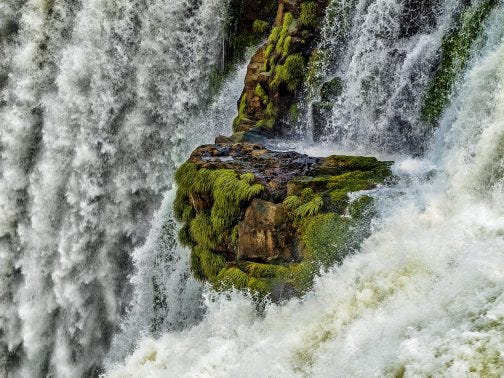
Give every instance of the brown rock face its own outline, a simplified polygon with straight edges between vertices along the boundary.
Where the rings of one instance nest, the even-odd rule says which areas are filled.
[[[251,204],[247,209],[243,220],[238,224],[238,238],[239,242],[237,259],[242,260],[263,261],[268,262],[280,259],[284,261],[291,261],[295,260],[292,234],[294,232],[287,226],[287,214],[282,204],[276,205],[274,203],[259,199],[254,199]]]
[[[174,205],[175,218],[184,224],[179,233],[179,240],[191,249],[191,269],[197,279],[210,282],[218,289],[232,286],[264,295],[271,294],[272,300],[279,300],[307,290],[320,267],[328,267],[341,261],[346,255],[355,251],[369,228],[372,215],[372,198],[365,194],[353,199],[348,194],[373,189],[390,177],[390,162],[381,162],[372,157],[344,156],[312,157],[295,152],[272,151],[259,144],[237,143],[205,145],[198,147],[176,173],[178,189]]]
[[[291,107],[294,103],[297,89],[301,86],[307,71],[309,59],[320,33],[319,22],[309,25],[303,24],[301,17],[301,10],[304,2],[300,0],[279,0],[276,17],[266,44],[259,48],[253,56],[248,66],[242,95],[238,101],[239,114],[233,124],[234,132],[245,132],[256,129],[265,132],[266,136],[282,134],[286,132],[289,126],[289,122],[292,117]],[[328,1],[323,0],[312,2],[315,6],[314,17],[323,18]]]

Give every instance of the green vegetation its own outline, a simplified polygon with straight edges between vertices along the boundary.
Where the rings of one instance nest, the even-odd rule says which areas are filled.
[[[247,99],[246,94],[243,94],[240,100],[237,117],[234,119],[233,123],[233,127],[234,131],[237,131],[237,128],[243,120],[247,118],[246,108],[247,106]]]
[[[264,106],[265,105],[269,104],[269,98],[267,94],[260,84],[258,83],[254,91],[254,92],[261,100]]]
[[[299,54],[295,54],[287,57],[284,64],[276,66],[274,79],[271,83],[271,87],[278,87],[281,83],[285,83],[288,90],[292,92],[296,90],[298,86],[302,83],[304,75],[305,63],[303,57]]]
[[[272,31],[268,38],[268,42],[272,44],[274,44],[278,41],[282,28],[280,27],[274,27],[272,30]]]
[[[255,176],[249,173],[238,176],[235,171],[226,169],[212,170],[203,168],[199,170],[195,164],[187,162],[180,167],[175,176],[178,189],[174,205],[174,213],[177,220],[185,224],[179,233],[179,238],[184,245],[192,247],[191,262],[192,269],[196,277],[201,280],[206,279],[213,283],[219,272],[225,265],[225,257],[213,251],[220,245],[233,242],[237,236],[236,226],[244,202],[249,201],[261,193],[263,186],[255,183]],[[197,200],[208,200],[207,206],[197,210],[190,204]]]
[[[292,39],[291,36],[287,36],[284,40],[283,46],[282,49],[282,57],[286,58],[289,53],[290,45]]]
[[[268,22],[262,20],[256,19],[253,23],[253,29],[254,33],[258,34],[262,34],[261,35],[265,33],[269,27],[269,26]]]
[[[301,25],[305,26],[312,27],[316,26],[317,22],[317,4],[313,1],[308,1],[310,2],[302,3],[301,6],[301,11],[299,19]]]
[[[216,279],[218,283],[216,289],[225,290],[233,288],[244,290],[248,290],[253,293],[263,296],[267,295],[271,291],[272,285],[272,280],[256,278],[235,267],[222,269]]]
[[[282,27],[278,33],[278,37],[276,41],[276,45],[275,50],[277,54],[281,54],[283,50],[284,42],[288,32],[290,26],[294,19],[292,13],[288,12],[284,14],[284,15]]]
[[[422,115],[426,121],[431,123],[436,122],[444,109],[450,100],[451,92],[457,78],[464,70],[469,59],[472,45],[481,33],[483,23],[497,2],[496,0],[488,0],[479,5],[470,7],[462,13],[459,27],[453,32],[443,38],[441,49],[441,64],[432,81],[426,94],[422,111]]]
[[[176,173],[178,189],[174,205],[175,217],[184,224],[179,234],[182,244],[192,247],[191,266],[196,278],[212,283],[217,290],[225,290],[231,288],[246,289],[261,296],[271,293],[274,287],[289,286],[299,294],[309,289],[314,278],[318,272],[339,262],[348,254],[355,250],[367,234],[372,213],[373,201],[371,197],[364,195],[350,203],[349,193],[373,188],[390,174],[390,163],[380,162],[373,158],[345,156],[332,156],[319,169],[326,173],[313,177],[299,177],[288,182],[288,195],[283,201],[293,233],[300,243],[301,262],[285,262],[277,261],[269,263],[227,261],[221,251],[236,248],[238,240],[238,222],[248,203],[263,191],[263,186],[257,183],[253,173],[239,175],[233,170],[225,169],[209,170],[188,162],[182,165]],[[255,91],[261,92],[258,86]]]

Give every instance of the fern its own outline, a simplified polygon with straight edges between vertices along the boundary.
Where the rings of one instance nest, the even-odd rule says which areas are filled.
[[[297,196],[291,195],[292,196],[288,196],[284,199],[283,203],[286,208],[290,210],[293,210],[302,205],[302,203],[301,199]]]
[[[322,208],[324,203],[322,197],[318,195],[316,195],[313,199],[294,210],[294,214],[298,217],[302,217],[313,216],[319,213]]]

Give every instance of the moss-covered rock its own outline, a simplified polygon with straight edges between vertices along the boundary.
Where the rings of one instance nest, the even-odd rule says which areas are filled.
[[[493,8],[497,5],[497,0],[488,0],[479,4],[468,6],[462,13],[457,28],[443,38],[441,49],[441,63],[435,74],[426,94],[422,111],[422,115],[425,120],[431,123],[436,122],[444,109],[449,102],[452,89],[456,80],[464,70],[469,59],[472,46],[481,33],[484,22]]]
[[[271,27],[265,27],[263,23],[256,22],[256,29],[271,30],[265,45],[260,48],[252,58],[248,67],[243,94],[238,103],[239,113],[233,124],[235,132],[245,132],[256,128],[267,129],[272,134],[278,134],[286,131],[284,126],[292,119],[290,109],[297,91],[301,86],[307,74],[307,65],[319,34],[319,21],[323,16],[328,1],[280,0],[275,20]]]
[[[190,158],[176,173],[178,189],[174,207],[176,217],[182,224],[179,238],[183,244],[191,247],[191,268],[196,278],[212,283],[215,289],[237,288],[250,290],[261,295],[271,295],[275,300],[302,293],[309,288],[315,275],[321,270],[341,261],[345,256],[355,250],[368,231],[373,209],[372,197],[358,193],[374,188],[390,177],[390,162],[381,162],[372,157],[332,156],[325,158],[311,157],[293,152],[275,152],[256,144],[219,144],[202,146],[194,151]]]

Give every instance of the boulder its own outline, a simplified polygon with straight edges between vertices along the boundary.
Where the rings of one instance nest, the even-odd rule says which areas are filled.
[[[277,300],[287,296],[300,294],[309,288],[314,277],[319,271],[341,261],[347,254],[352,253],[367,234],[372,214],[372,198],[364,192],[386,183],[390,175],[390,162],[382,162],[372,157],[346,156],[312,157],[292,151],[273,151],[259,144],[247,143],[201,145],[176,172],[177,194],[174,206],[175,217],[183,224],[178,239],[191,249],[191,268],[197,279],[209,282],[217,289],[234,287],[269,296]]]
[[[237,260],[246,260],[268,262],[276,260],[291,261],[295,260],[294,246],[292,242],[292,236],[293,232],[288,226],[287,212],[282,204],[275,204],[271,202],[256,198],[251,203],[245,212],[244,219],[238,225],[238,247]]]

